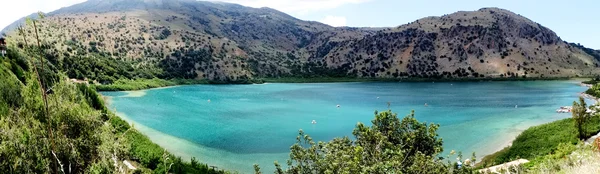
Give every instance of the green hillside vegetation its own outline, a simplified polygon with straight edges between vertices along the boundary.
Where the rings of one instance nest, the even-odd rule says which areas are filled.
[[[600,78],[598,77],[597,77],[584,81],[581,82],[584,84],[593,85],[599,82],[600,82]]]
[[[580,144],[578,145],[565,145],[559,146],[559,151],[554,157],[539,164],[528,173],[554,173],[569,174],[592,173],[600,173],[600,154],[598,146],[589,146]],[[572,153],[569,155],[563,155],[569,153],[560,153],[563,152],[567,152]]]
[[[586,81],[586,84],[592,84],[592,87],[585,91],[585,93],[595,97],[598,98],[600,98],[600,83],[598,83],[598,80],[600,80],[595,78],[589,81]]]
[[[163,173],[167,172],[178,173],[227,173],[224,171],[216,170],[193,159],[187,162],[171,154],[152,142],[148,138],[137,131],[127,123],[107,110],[102,99],[97,92],[86,85],[69,82],[66,74],[55,66],[50,59],[42,54],[43,50],[36,46],[26,45],[15,46],[9,44],[7,57],[0,57],[0,113],[0,168],[3,173],[118,173],[127,169],[122,161],[127,160],[137,164],[138,172],[147,173]]]
[[[145,89],[162,87],[178,85],[204,84],[208,84],[209,82],[205,80],[181,79],[166,80],[162,79],[155,78],[151,79],[137,79],[133,80],[127,79],[120,79],[110,84],[102,85],[103,84],[98,85],[94,85],[95,88],[100,91],[123,91],[140,90]]]
[[[490,166],[507,162],[521,158],[529,159],[531,162],[526,164],[526,167],[533,168],[543,161],[554,160],[561,158],[575,150],[574,145],[580,143],[579,135],[573,119],[572,118],[569,118],[529,128],[521,133],[513,142],[511,146],[507,147],[502,150],[490,155],[484,157],[480,163],[481,166]],[[585,137],[590,137],[600,132],[600,115],[596,115],[591,117],[590,117],[585,127]]]

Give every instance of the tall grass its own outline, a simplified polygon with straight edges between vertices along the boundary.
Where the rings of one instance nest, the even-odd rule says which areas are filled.
[[[480,166],[490,166],[503,163],[522,158],[533,160],[531,165],[536,165],[535,160],[541,157],[557,153],[561,143],[563,144],[574,145],[579,143],[578,134],[573,118],[569,118],[529,128],[523,132],[513,141],[512,146],[507,147],[502,150],[487,156],[482,159]],[[585,126],[585,136],[590,137],[600,131],[600,115],[592,116]],[[571,152],[569,151],[560,153],[568,154]]]
[[[600,173],[600,152],[594,147],[587,145],[583,145],[579,144],[571,154],[555,159],[544,160],[539,163],[536,167],[528,171],[528,173],[540,174],[553,173],[565,173],[569,174],[592,173]]]

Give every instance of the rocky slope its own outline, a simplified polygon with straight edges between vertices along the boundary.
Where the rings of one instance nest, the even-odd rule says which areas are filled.
[[[371,35],[348,42],[323,58],[330,64],[348,64],[362,76],[381,77],[400,76],[441,77],[505,77],[509,76],[546,77],[585,76],[597,74],[598,61],[600,57],[591,55],[585,52],[583,47],[575,47],[563,41],[551,30],[526,18],[506,10],[495,8],[486,8],[471,12],[458,12],[440,17],[434,17],[424,18],[408,24],[393,28],[383,30]]]
[[[75,55],[99,55],[134,63],[134,68],[143,65],[153,65],[162,70],[165,78],[176,77],[221,80],[231,80],[261,77],[312,77],[316,76],[347,77],[400,78],[413,77],[438,78],[504,77],[558,77],[589,76],[600,74],[598,51],[562,41],[553,31],[524,17],[503,9],[488,8],[467,12],[458,12],[440,17],[428,17],[401,26],[376,30],[365,28],[333,27],[316,22],[300,20],[270,8],[250,8],[235,4],[182,0],[90,0],[83,3],[57,10],[42,21],[43,26],[41,31],[46,43],[52,44],[58,60]],[[19,37],[13,33],[8,37],[20,42]]]

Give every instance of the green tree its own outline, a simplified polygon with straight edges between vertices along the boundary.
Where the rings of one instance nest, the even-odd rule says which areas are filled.
[[[455,163],[444,163],[442,158],[438,156],[442,149],[442,141],[436,132],[439,126],[435,124],[420,123],[414,116],[414,112],[400,120],[396,114],[389,110],[379,113],[375,112],[375,118],[370,127],[359,122],[353,132],[354,140],[347,137],[336,138],[328,142],[320,142],[316,143],[300,129],[295,144],[291,147],[290,158],[287,162],[288,168],[283,170],[279,164],[275,161],[276,173],[289,173],[293,174],[308,173],[383,173],[472,173],[471,167],[460,167]],[[255,167],[256,172],[260,172],[258,166]]]
[[[580,96],[579,99],[579,103],[576,101],[573,102],[572,110],[572,118],[576,121],[574,122],[579,134],[579,138],[581,139],[585,139],[585,124],[589,117],[589,114],[585,111],[587,111],[587,107],[584,98]]]

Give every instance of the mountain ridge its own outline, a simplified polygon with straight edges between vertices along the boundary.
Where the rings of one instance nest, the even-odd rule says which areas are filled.
[[[600,58],[595,54],[599,51],[565,42],[551,30],[518,14],[499,8],[483,8],[476,11],[461,11],[437,17],[430,16],[399,26],[379,29],[348,27],[334,27],[314,21],[304,21],[270,8],[253,8],[235,4],[185,0],[92,0],[49,13],[47,21],[55,26],[48,29],[50,33],[59,34],[50,38],[56,43],[74,42],[85,51],[76,54],[102,53],[109,57],[135,62],[134,66],[141,64],[153,64],[163,71],[162,78],[191,78],[227,81],[232,80],[266,77],[322,77],[403,78],[452,78],[561,77],[592,76],[600,74],[597,68],[600,63]],[[75,55],[73,45],[56,47],[57,52],[68,52],[69,56]]]

